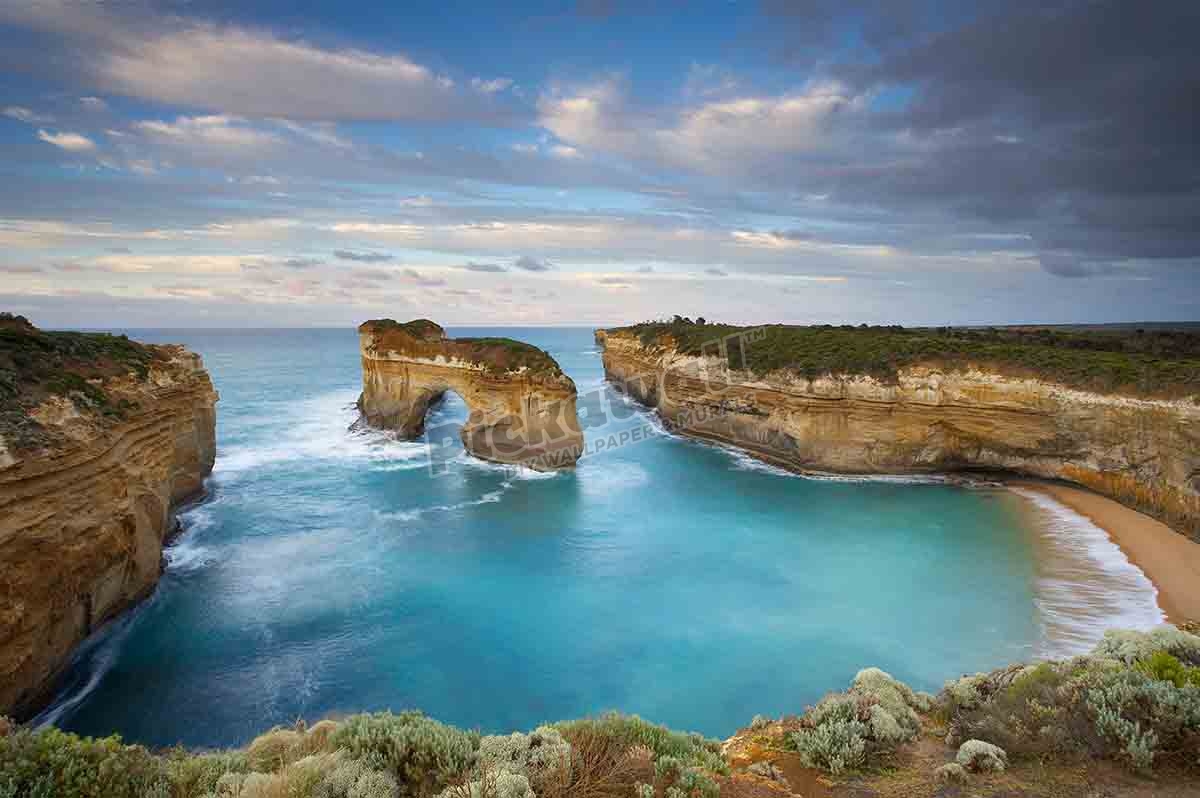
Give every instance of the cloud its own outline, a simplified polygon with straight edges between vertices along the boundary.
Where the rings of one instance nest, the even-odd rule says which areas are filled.
[[[94,151],[96,147],[95,142],[83,135],[69,132],[51,133],[43,129],[38,129],[37,138],[42,141],[68,151],[77,153]]]
[[[394,259],[393,255],[387,253],[367,252],[359,252],[347,250],[334,250],[333,254],[335,258],[342,260],[367,263],[378,263],[390,261]]]
[[[85,96],[80,98],[80,103],[85,110],[94,111],[104,111],[108,109],[108,105],[106,101],[101,98],[93,96]]]
[[[323,265],[322,261],[314,258],[298,257],[294,257],[283,260],[282,265],[287,268],[300,270],[313,268]]]
[[[483,273],[500,273],[508,271],[506,267],[500,264],[479,262],[475,262],[471,261],[464,264],[460,267],[466,270]]]
[[[406,279],[419,285],[429,287],[442,286],[446,284],[445,280],[438,278],[428,277],[414,269],[410,268],[405,268],[403,274]]]
[[[28,108],[17,106],[7,106],[0,113],[7,117],[29,124],[49,123],[55,121],[52,116],[37,113]]]
[[[727,276],[727,272],[721,269],[717,268],[708,268],[704,270],[704,273],[711,276],[722,277]]]
[[[472,88],[479,92],[486,94],[494,94],[505,90],[513,86],[513,79],[501,77],[488,80],[477,77],[472,77],[471,82]]]
[[[544,259],[539,259],[527,255],[518,257],[514,262],[513,266],[518,269],[531,272],[545,272],[553,270],[553,265]]]
[[[0,19],[17,26],[56,34],[66,45],[55,69],[74,74],[76,81],[105,91],[172,106],[260,118],[271,117],[293,120],[404,120],[497,119],[512,112],[496,104],[491,93],[459,89],[453,79],[396,52],[374,52],[353,47],[332,47],[262,29],[165,15],[155,16],[136,13],[142,7],[118,4],[81,7],[77,2],[41,1],[0,8]]]
[[[538,100],[539,123],[567,146],[610,153],[654,164],[693,169],[703,173],[719,174],[746,171],[776,156],[824,151],[840,143],[834,134],[841,117],[860,115],[866,108],[866,95],[856,94],[844,83],[830,80],[811,81],[794,92],[778,95],[748,95],[695,103],[669,115],[649,113],[629,105],[623,83],[614,77],[571,90],[552,91]]]
[[[273,133],[259,129],[239,118],[221,114],[198,116],[178,116],[173,123],[160,120],[148,120],[136,122],[133,127],[140,132],[162,143],[186,149],[201,149],[211,151],[261,151],[269,149],[280,143],[280,138]]]

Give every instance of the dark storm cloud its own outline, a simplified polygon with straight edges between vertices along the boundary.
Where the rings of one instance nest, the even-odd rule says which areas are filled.
[[[393,260],[394,256],[386,253],[366,252],[357,252],[345,250],[335,250],[333,254],[335,258],[350,261],[368,263],[376,263],[387,262]]]
[[[876,48],[877,59],[843,57],[829,74],[874,101],[863,123],[879,154],[859,164],[840,164],[802,174],[840,203],[880,205],[907,216],[932,212],[1022,229],[1049,255],[1038,258],[1047,272],[1078,277],[1106,272],[1112,259],[1183,259],[1200,257],[1200,62],[1194,32],[1200,29],[1200,4],[1179,0],[1140,4],[1112,0],[1081,2],[963,4],[953,12],[971,16],[916,38],[900,28],[884,33],[900,14],[926,19],[930,2],[858,3],[856,7],[869,12],[861,24],[862,39]],[[830,39],[827,2],[767,5],[793,28],[808,23],[809,40],[827,47]]]

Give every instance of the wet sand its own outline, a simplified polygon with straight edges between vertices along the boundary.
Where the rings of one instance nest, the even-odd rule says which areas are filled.
[[[1158,590],[1157,601],[1171,623],[1200,620],[1200,545],[1150,517],[1088,490],[1063,484],[1022,480],[1009,483],[1045,494],[1082,515],[1107,532],[1133,563],[1142,569]]]

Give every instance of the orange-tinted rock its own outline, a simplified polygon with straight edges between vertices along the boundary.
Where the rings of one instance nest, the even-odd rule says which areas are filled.
[[[33,420],[45,442],[40,448],[9,446],[0,435],[0,556],[4,577],[0,582],[0,714],[29,715],[48,699],[56,678],[79,643],[93,631],[152,592],[161,574],[162,548],[174,526],[173,507],[200,491],[215,459],[215,405],[217,395],[199,357],[181,347],[147,347],[154,355],[145,374],[130,372],[91,381],[121,412],[104,414],[77,395],[52,395],[21,411]]]
[[[894,383],[860,375],[833,375],[809,379],[784,373],[760,375],[730,370],[724,358],[682,355],[668,346],[644,346],[634,334],[598,330],[606,375],[640,401],[652,406],[684,433],[732,444],[795,470],[897,474],[985,469],[1077,482],[1153,516],[1191,537],[1200,539],[1200,406],[1193,398],[1173,400],[1107,395],[1070,388],[1041,379],[1007,376],[976,368],[948,369],[919,364],[901,369]]]
[[[426,412],[447,390],[457,393],[468,406],[471,415],[460,431],[466,450],[483,459],[547,470],[574,465],[583,451],[583,438],[576,412],[576,387],[549,354],[532,346],[506,338],[448,338],[440,326],[425,319],[402,324],[389,320],[375,320],[359,325],[363,386],[359,407],[367,424],[413,438],[424,433]]]

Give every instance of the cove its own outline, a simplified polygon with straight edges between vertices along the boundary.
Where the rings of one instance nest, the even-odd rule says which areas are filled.
[[[948,677],[1087,646],[1101,628],[1088,597],[1071,592],[1071,579],[1048,580],[1070,556],[1074,575],[1104,577],[1101,561],[1071,548],[1079,539],[1057,519],[1053,537],[1029,500],[1009,490],[910,480],[801,479],[733,452],[665,434],[638,406],[585,433],[587,444],[648,428],[627,446],[590,446],[574,471],[540,474],[457,456],[431,476],[423,443],[352,429],[360,383],[357,335],[350,330],[136,331],[141,340],[182,342],[202,355],[220,393],[217,461],[207,501],[187,510],[162,583],[152,599],[81,650],[58,701],[41,717],[74,731],[157,745],[221,746],[242,743],[269,725],[369,710],[415,708],[459,726],[502,732],[613,708],[718,737],[730,734],[756,714],[797,713],[871,663],[922,689],[937,689]],[[591,329],[449,330],[454,335],[509,335],[548,349],[582,392],[605,388]],[[1128,579],[1106,594],[1101,611],[1134,626],[1152,623],[1153,590],[1144,580]],[[430,423],[465,419],[464,404],[449,392]]]

